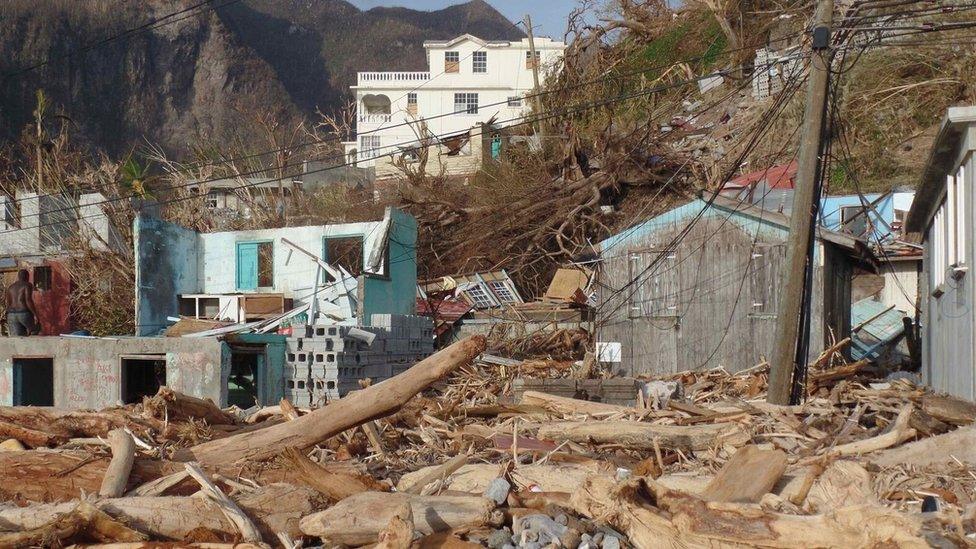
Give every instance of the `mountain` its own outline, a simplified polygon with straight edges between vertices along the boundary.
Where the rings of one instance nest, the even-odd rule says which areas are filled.
[[[53,104],[60,106],[78,136],[92,148],[117,156],[148,141],[179,157],[202,138],[217,140],[244,139],[254,136],[255,115],[270,112],[279,120],[315,115],[316,108],[326,112],[343,105],[358,70],[423,70],[427,63],[421,42],[469,33],[488,39],[518,39],[523,33],[488,4],[475,0],[431,13],[403,8],[375,8],[364,12],[342,0],[221,0],[166,20],[171,23],[133,32],[118,40],[101,41],[197,4],[199,0],[2,0],[0,10],[0,139],[14,139],[32,119],[36,89],[43,89]]]

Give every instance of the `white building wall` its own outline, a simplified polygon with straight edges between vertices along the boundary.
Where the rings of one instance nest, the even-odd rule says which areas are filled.
[[[368,253],[384,235],[381,221],[337,225],[292,227],[247,231],[204,233],[199,234],[202,262],[198,270],[202,279],[199,285],[202,294],[237,293],[236,266],[237,243],[246,242],[268,241],[274,243],[273,260],[274,288],[261,288],[251,292],[283,293],[286,297],[307,298],[314,286],[315,264],[312,259],[282,242],[283,237],[315,255],[322,257],[325,237],[364,236],[364,265]]]
[[[884,286],[881,292],[880,301],[887,305],[894,305],[896,309],[911,317],[915,316],[918,293],[919,261],[903,261],[891,261],[890,267],[886,265],[881,267],[882,274],[884,278]]]
[[[976,147],[976,125],[968,130],[952,173],[957,173],[961,166],[964,172],[960,190],[964,200],[964,212],[957,221],[958,229],[955,235],[964,235],[961,250],[965,257],[958,264],[971,270],[957,278],[953,277],[946,251],[951,238],[948,223],[931,223],[926,232],[924,241],[925,293],[921,299],[925,304],[923,338],[923,367],[924,381],[937,391],[948,393],[971,400],[976,400],[976,369],[974,348],[976,324],[976,314],[973,309],[976,272],[971,272],[976,251],[974,229],[974,173],[976,169],[973,152]]]
[[[346,144],[346,152],[358,151],[361,167],[374,165],[364,150],[378,146],[377,153],[389,153],[415,144],[421,120],[431,134],[442,136],[463,132],[492,118],[505,125],[519,122],[529,111],[530,100],[521,100],[521,105],[510,106],[507,100],[531,94],[534,86],[531,68],[526,65],[526,55],[529,50],[527,38],[519,42],[484,43],[472,37],[462,37],[453,41],[424,43],[428,53],[428,73],[360,73],[358,86],[352,86],[357,98],[357,142]],[[541,36],[535,44],[540,56],[540,81],[559,64],[565,44]],[[477,93],[478,113],[455,112],[455,97],[457,93]],[[367,113],[366,104],[377,99],[390,101],[389,113]],[[458,52],[459,68],[457,73],[446,73],[445,52]],[[487,57],[485,73],[474,73],[475,52],[484,52]],[[409,94],[416,94],[416,114],[409,113]]]

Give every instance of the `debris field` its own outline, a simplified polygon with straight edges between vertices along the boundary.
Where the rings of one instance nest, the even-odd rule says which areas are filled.
[[[976,405],[928,392],[906,380],[875,380],[870,365],[842,361],[837,344],[809,366],[808,397],[800,406],[776,406],[765,403],[767,364],[733,374],[720,370],[685,372],[661,379],[636,381],[633,407],[527,390],[514,399],[514,379],[526,377],[593,379],[609,376],[588,358],[583,364],[539,357],[514,360],[485,355],[486,339],[476,335],[455,343],[391,379],[361,389],[318,409],[300,409],[283,399],[280,405],[243,411],[173,392],[166,387],[140,404],[97,411],[65,411],[24,407],[0,407],[0,547],[350,547],[415,548],[452,547],[614,549],[622,547],[971,547],[976,526],[974,461],[976,457]],[[538,342],[552,355],[556,339]],[[523,341],[522,355],[533,352]]]

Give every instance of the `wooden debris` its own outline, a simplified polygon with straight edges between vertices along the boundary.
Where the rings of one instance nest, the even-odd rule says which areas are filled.
[[[438,480],[443,480],[467,463],[468,457],[465,453],[452,458],[441,465],[432,469],[409,485],[399,488],[399,491],[412,494],[420,494],[427,485]]]
[[[617,405],[594,402],[564,397],[533,391],[525,391],[520,402],[521,405],[536,406],[558,414],[585,414],[606,416],[616,414],[626,414],[635,413],[636,409]]]
[[[357,546],[376,542],[380,533],[385,530],[404,503],[410,504],[414,524],[413,529],[423,535],[463,528],[475,528],[492,522],[493,501],[480,497],[454,496],[421,496],[397,493],[366,492],[346,498],[327,510],[306,517],[301,520],[301,529],[306,535],[319,537],[331,543]]]
[[[663,540],[670,547],[785,547],[796,548],[897,546],[922,548],[929,546],[920,535],[921,524],[918,520],[882,507],[870,506],[843,507],[821,515],[800,516],[760,511],[750,506],[725,503],[708,503],[694,496],[669,490],[651,481],[635,480],[617,485],[611,478],[596,476],[587,480],[573,496],[572,503],[577,512],[593,519],[606,520],[615,528],[627,534],[632,544],[639,548],[660,548]]]
[[[703,450],[727,444],[734,446],[742,445],[749,440],[749,435],[736,424],[710,424],[690,426],[664,425],[632,421],[595,421],[593,422],[553,422],[542,425],[537,432],[540,438],[559,441],[568,440],[575,442],[591,442],[599,444],[610,444],[621,447],[653,450],[656,439],[662,448],[672,448],[687,451]]]
[[[98,493],[99,497],[118,497],[124,494],[133,465],[136,450],[134,438],[125,429],[113,429],[108,435],[108,440],[112,453],[112,457],[104,476]]]
[[[143,408],[146,417],[158,419],[166,419],[170,421],[178,421],[193,418],[204,421],[211,425],[232,425],[236,423],[235,419],[218,407],[210,400],[197,398],[179,393],[164,386],[159,388],[156,395],[144,399]]]
[[[976,404],[971,403],[957,398],[945,395],[925,395],[922,399],[922,410],[931,416],[941,421],[955,425],[964,426],[976,422]]]
[[[332,501],[339,501],[355,494],[371,490],[376,490],[380,488],[377,483],[366,483],[360,478],[351,474],[332,472],[314,462],[301,452],[293,448],[287,448],[283,454],[286,459],[296,471],[302,483],[320,492]]]
[[[770,492],[783,474],[787,465],[787,458],[784,452],[777,450],[763,450],[753,445],[748,445],[739,449],[723,467],[702,494],[702,498],[709,501],[738,502],[749,502],[758,503],[762,496]]]
[[[287,447],[302,449],[308,448],[341,432],[371,419],[389,414],[404,404],[408,399],[462,365],[468,363],[484,350],[485,340],[479,336],[472,336],[445,349],[420,362],[405,372],[383,382],[352,393],[346,397],[292,421],[208,442],[177,452],[175,456],[178,461],[196,460],[207,466],[231,466],[235,463],[269,459]]]
[[[114,542],[143,542],[149,538],[145,535],[134,530],[115,520],[89,503],[82,501],[69,511],[51,518],[48,522],[31,528],[26,528],[18,532],[0,533],[0,547],[12,549],[41,546],[46,547],[69,545],[72,541],[91,541],[103,543]]]
[[[378,537],[378,542],[374,549],[409,549],[413,541],[414,527],[411,505],[408,503],[402,503],[391,519],[385,530],[380,533]]]

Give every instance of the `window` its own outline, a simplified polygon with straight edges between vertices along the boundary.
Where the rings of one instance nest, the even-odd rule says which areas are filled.
[[[445,54],[445,64],[444,73],[458,73],[460,68],[460,61],[459,52],[455,51],[446,51]]]
[[[521,108],[523,104],[523,100],[521,96],[508,96],[507,102],[509,107],[517,108]]]
[[[489,288],[498,300],[505,303],[517,303],[519,302],[514,293],[504,281],[494,280],[496,281],[488,281],[487,284]]]
[[[540,55],[540,51],[533,51],[529,50],[531,51],[526,51],[526,60],[525,69],[533,69],[539,67]]]
[[[242,291],[255,290],[259,288],[270,288],[274,286],[274,270],[273,263],[274,251],[273,242],[242,242],[237,244],[237,289]]]
[[[407,112],[411,115],[416,116],[418,111],[418,100],[417,93],[412,92],[407,94]]]
[[[478,97],[478,93],[454,93],[454,113],[478,114],[478,105],[479,101]]]
[[[218,196],[216,192],[212,191],[208,192],[205,198],[206,206],[207,208],[212,210],[218,208]]]
[[[481,74],[487,73],[487,52],[483,51],[475,51],[473,54],[473,72]]]
[[[465,295],[475,308],[481,309],[494,307],[495,303],[488,294],[483,286],[479,285],[472,285],[463,292]]]
[[[54,406],[53,358],[13,358],[12,362],[13,392],[13,406]]]
[[[367,135],[365,136],[360,136],[360,158],[369,159],[375,158],[381,155],[381,138],[377,135]]]
[[[160,387],[166,385],[166,360],[165,355],[148,355],[129,358],[125,357],[121,358],[121,399],[124,404],[142,403],[143,397],[150,397],[156,395]]]
[[[363,273],[363,237],[359,236],[353,237],[325,238],[325,247],[324,260],[334,266],[343,268],[353,276],[358,276]]]
[[[53,275],[51,267],[47,266],[37,266],[39,267],[34,267],[33,272],[34,285],[37,290],[47,291],[52,289],[53,281]]]
[[[850,206],[841,208],[841,228],[843,232],[846,232],[855,236],[862,237],[866,235],[869,229],[867,217],[864,206]]]

